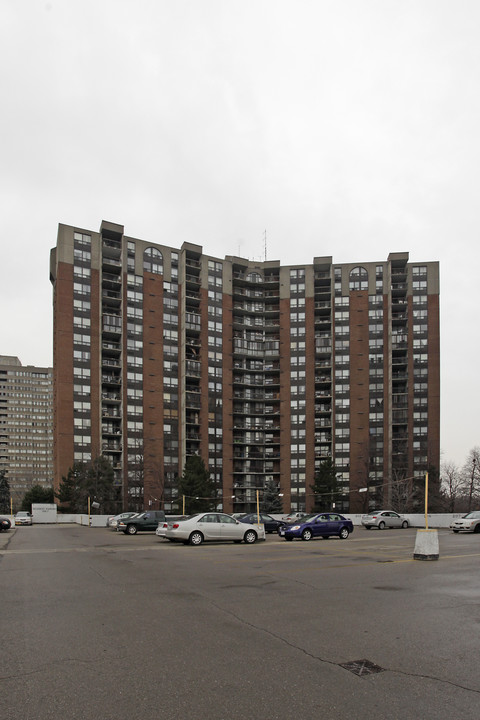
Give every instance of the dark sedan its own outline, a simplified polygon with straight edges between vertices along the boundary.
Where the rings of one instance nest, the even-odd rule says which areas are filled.
[[[316,537],[320,537],[327,538],[331,536],[337,536],[343,539],[347,539],[349,534],[353,532],[353,525],[352,521],[336,513],[318,513],[307,515],[302,518],[300,522],[292,525],[282,525],[278,532],[280,536],[285,538],[285,540],[290,541],[296,538],[306,541]]]
[[[9,519],[4,517],[0,517],[0,532],[9,530],[11,526],[11,523]]]
[[[285,523],[279,520],[274,519],[273,517],[265,513],[261,512],[258,516],[257,513],[253,513],[241,516],[237,518],[241,523],[255,524],[260,523],[264,524],[266,534],[267,533],[276,533],[280,527],[284,525]]]
[[[126,534],[133,535],[140,531],[156,531],[157,527],[160,522],[165,522],[165,515],[164,511],[146,511],[132,516],[123,520],[118,521],[117,530],[122,531]]]

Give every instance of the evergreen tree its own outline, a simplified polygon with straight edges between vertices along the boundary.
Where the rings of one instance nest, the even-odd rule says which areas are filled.
[[[5,471],[1,470],[0,473],[0,512],[7,514],[9,514],[11,509],[10,504],[10,490],[8,480],[7,480]]]
[[[268,513],[279,513],[283,512],[283,508],[282,499],[279,495],[279,489],[273,480],[269,480],[265,482],[263,496],[260,505],[261,511]]]
[[[37,484],[32,486],[25,494],[21,506],[21,510],[31,512],[32,503],[54,503],[54,493],[53,488],[46,488]]]
[[[100,504],[102,513],[113,513],[119,510],[121,501],[120,496],[120,487],[114,486],[114,471],[109,461],[105,457],[101,456],[89,462],[75,462],[61,482],[56,496],[62,506],[62,511],[76,513],[86,513],[88,508],[88,498]]]
[[[185,496],[185,513],[190,514],[211,510],[216,508],[216,491],[215,484],[211,479],[208,471],[205,466],[203,459],[197,455],[187,457],[182,476],[179,480],[179,501],[182,502],[182,496]]]
[[[333,509],[333,504],[341,499],[341,487],[337,475],[337,470],[331,458],[328,458],[321,463],[315,476],[315,480],[314,484],[310,486],[315,496],[315,507],[317,511],[325,511]]]

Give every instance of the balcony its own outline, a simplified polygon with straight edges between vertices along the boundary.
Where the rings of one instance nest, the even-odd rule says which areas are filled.
[[[189,267],[197,268],[201,268],[201,264],[200,260],[187,255],[186,254],[185,261],[185,265]]]
[[[111,425],[102,425],[102,435],[112,435],[117,436],[121,434],[121,430],[119,426]]]
[[[103,341],[102,344],[102,352],[106,355],[118,356],[121,352],[121,346],[119,342],[107,342]]]
[[[102,366],[105,367],[110,367],[118,369],[120,369],[120,361],[112,358],[104,357],[102,359]]]
[[[187,408],[199,409],[201,406],[201,396],[200,391],[187,391],[185,398],[185,404]]]
[[[114,407],[103,406],[102,409],[102,416],[103,418],[112,419],[121,419],[121,414],[118,408],[119,407],[112,406]]]
[[[118,315],[110,314],[108,315],[104,315],[103,318],[102,332],[108,334],[113,335],[117,335],[121,334],[122,326],[122,318]]]
[[[189,284],[190,285],[199,286],[200,284],[200,277],[199,275],[197,276],[190,273],[185,274],[185,280],[187,284],[187,288]]]
[[[122,261],[113,257],[109,257],[104,255],[102,258],[102,268],[108,271],[114,269],[118,268],[120,270],[122,266]]]
[[[103,271],[102,276],[102,287],[104,288],[108,287],[112,289],[117,289],[121,284],[121,273],[114,274],[110,272],[111,273]]]
[[[104,254],[115,258],[119,258],[121,254],[121,242],[116,240],[110,239],[103,237],[102,248]]]
[[[104,374],[102,374],[102,376],[101,380],[103,385],[120,385],[121,383],[121,379],[120,375],[108,374],[110,375]]]
[[[107,442],[103,442],[102,445],[102,450],[105,451],[112,453],[110,452],[120,453],[122,450],[120,443],[117,443],[109,441]]]
[[[201,378],[201,362],[193,360],[187,360],[185,366],[185,371],[187,376]]]

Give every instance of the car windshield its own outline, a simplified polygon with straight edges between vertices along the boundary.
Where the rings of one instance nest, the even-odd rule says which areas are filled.
[[[476,519],[480,518],[480,511],[473,511],[475,512],[471,512],[465,515],[464,518],[471,519]]]
[[[300,518],[298,518],[298,521],[302,523],[308,522],[312,520],[318,516],[318,513],[313,513],[315,514],[311,514],[305,515]]]

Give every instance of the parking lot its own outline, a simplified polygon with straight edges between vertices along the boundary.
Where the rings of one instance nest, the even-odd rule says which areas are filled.
[[[286,542],[273,534],[255,545],[205,544],[197,548],[167,542],[150,533],[128,536],[105,529],[76,526],[23,526],[0,537],[0,559],[3,643],[9,650],[0,661],[4,706],[7,714],[24,718],[189,718],[196,714],[209,720],[319,715],[326,719],[348,715],[358,718],[420,718],[457,717],[479,719],[480,683],[478,675],[480,614],[479,585],[480,536],[439,530],[440,560],[428,562],[413,560],[416,529],[369,531],[357,527],[350,538]]]

